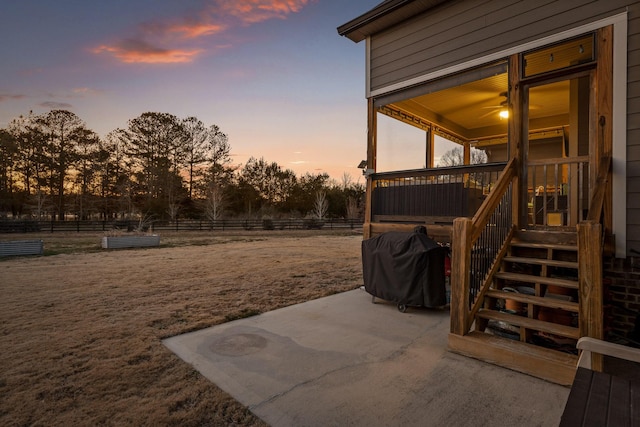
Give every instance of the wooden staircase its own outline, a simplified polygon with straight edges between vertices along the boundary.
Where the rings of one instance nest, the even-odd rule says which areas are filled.
[[[450,335],[449,344],[453,351],[568,386],[573,381],[577,362],[576,342],[580,335],[578,324],[579,303],[578,298],[577,232],[557,231],[517,231],[508,244],[505,256],[500,261],[500,267],[493,276],[490,288],[484,293],[484,302],[475,317],[472,329],[467,335]]]

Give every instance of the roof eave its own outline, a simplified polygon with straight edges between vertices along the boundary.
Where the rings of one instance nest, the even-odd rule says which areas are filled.
[[[357,43],[365,39],[372,34],[381,31],[394,25],[417,14],[430,9],[448,0],[385,0],[373,9],[358,17],[338,27],[337,30],[339,35],[344,36]],[[409,5],[413,7],[404,7]]]

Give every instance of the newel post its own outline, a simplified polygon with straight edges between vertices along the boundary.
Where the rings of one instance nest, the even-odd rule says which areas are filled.
[[[579,323],[580,335],[598,339],[604,339],[603,320],[603,294],[602,279],[603,275],[602,262],[602,227],[600,223],[595,221],[584,221],[577,225],[578,235],[579,292]],[[603,365],[602,355],[593,354],[592,370],[602,371]]]
[[[450,308],[451,318],[451,333],[462,336],[468,333],[467,327],[470,309],[469,306],[469,286],[471,255],[471,243],[470,239],[472,227],[472,221],[468,218],[456,218],[453,223],[452,242],[451,298]]]

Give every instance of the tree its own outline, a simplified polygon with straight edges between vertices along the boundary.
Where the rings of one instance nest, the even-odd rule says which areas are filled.
[[[59,220],[64,220],[66,211],[65,206],[65,187],[67,175],[78,158],[78,141],[86,132],[85,124],[76,114],[66,110],[53,110],[45,114],[36,117],[35,121],[40,127],[46,139],[43,148],[49,175],[49,186],[51,194],[55,197],[56,201],[55,209]]]
[[[37,124],[36,117],[30,112],[28,116],[20,116],[9,123],[7,130],[16,144],[17,151],[13,168],[16,174],[16,185],[21,196],[20,205],[15,213],[20,212],[27,207],[29,202],[36,207],[38,218],[43,212],[45,195],[43,189],[46,185],[47,166],[45,149],[46,140],[42,127]],[[36,200],[29,200],[34,196]]]
[[[14,166],[18,153],[18,149],[16,141],[8,131],[1,129],[0,132],[0,216],[4,216],[4,212],[11,211],[14,216],[16,213],[14,195]]]
[[[231,162],[230,150],[231,150],[227,135],[222,132],[218,126],[212,125],[208,130],[206,145],[209,165],[208,176],[208,181],[216,184],[220,184],[228,180],[232,171],[229,165]]]
[[[315,196],[318,192],[326,190],[329,179],[329,175],[326,173],[314,174],[306,173],[297,180],[297,184],[293,189],[291,196],[288,201],[286,208],[290,211],[296,211],[302,214],[313,211]]]
[[[208,220],[213,221],[219,220],[222,216],[225,208],[225,200],[222,188],[215,184],[211,184],[207,192],[207,197],[204,202],[204,211],[205,215]]]
[[[185,149],[185,142],[188,137],[182,122],[174,115],[166,113],[147,112],[136,118],[129,121],[127,129],[121,132],[121,138],[126,147],[126,152],[132,162],[134,175],[144,198],[143,210],[162,216],[170,209],[170,205],[178,203],[182,195],[183,189],[179,166],[184,164],[186,158]]]
[[[201,121],[194,117],[189,117],[183,120],[184,131],[186,135],[184,148],[185,152],[185,163],[188,168],[188,195],[189,199],[193,199],[194,184],[200,174],[197,167],[207,161],[207,141],[209,138],[209,132]]]
[[[323,191],[318,191],[315,196],[315,200],[313,209],[312,216],[317,219],[323,220],[328,210],[328,202],[326,197],[326,193]]]
[[[443,167],[455,166],[464,164],[464,147],[459,146],[445,152],[440,159],[438,166]],[[485,152],[481,150],[472,147],[470,154],[470,164],[481,164],[487,162],[487,156]]]
[[[98,158],[100,146],[100,140],[97,134],[87,129],[78,130],[76,175],[75,178],[76,183],[79,188],[77,212],[79,219],[88,219],[88,199],[90,195],[95,195],[96,193],[98,167]]]
[[[283,170],[276,162],[268,163],[263,158],[257,159],[251,157],[240,171],[239,184],[245,184],[254,188],[261,200],[272,206],[284,205],[287,200],[291,195],[296,184],[297,179],[294,172],[290,170]]]
[[[96,192],[101,200],[100,209],[100,215],[104,220],[120,213],[123,217],[129,215],[133,210],[131,191],[132,187],[129,163],[121,136],[122,130],[117,129],[107,134],[105,138],[99,140],[99,145],[95,158],[95,162],[97,185]]]

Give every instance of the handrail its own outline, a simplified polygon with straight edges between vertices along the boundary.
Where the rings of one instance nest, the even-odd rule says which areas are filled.
[[[513,178],[517,173],[517,162],[515,158],[512,158],[507,164],[504,170],[498,179],[497,183],[488,196],[484,201],[472,219],[471,241],[472,245],[477,240],[490,217],[502,199],[502,197],[507,190]]]
[[[462,165],[446,167],[442,167],[423,169],[415,169],[399,171],[381,172],[377,172],[370,175],[373,180],[381,180],[397,178],[408,178],[433,176],[455,174],[470,174],[487,172],[503,170],[507,162],[498,162],[496,163],[490,163],[471,165]]]
[[[495,271],[497,262],[505,253],[505,242],[509,241],[513,232],[512,209],[511,199],[514,179],[517,175],[517,159],[512,158],[498,178],[494,187],[473,218],[458,218],[454,221],[452,245],[453,266],[452,270],[451,319],[451,333],[457,335],[467,335],[473,321],[472,314],[479,309],[479,296],[484,295],[490,283],[491,274]],[[481,245],[486,241],[491,243],[488,252],[472,255],[473,250],[484,250],[488,248],[473,248],[478,241]],[[489,226],[490,220],[494,226]]]

